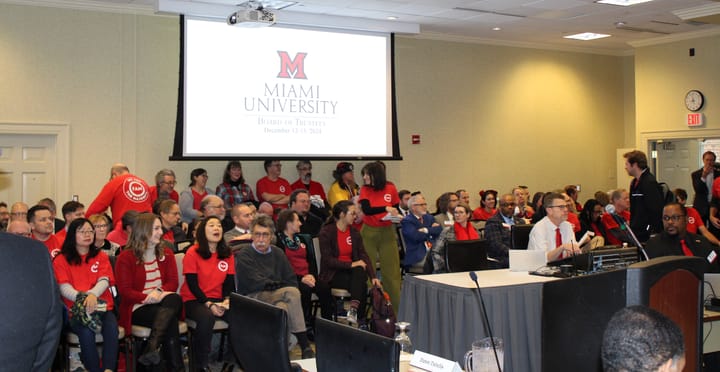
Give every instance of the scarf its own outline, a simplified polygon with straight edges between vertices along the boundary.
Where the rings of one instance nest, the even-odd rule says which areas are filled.
[[[460,241],[465,240],[475,240],[480,238],[477,231],[472,224],[468,221],[465,227],[456,222],[454,224],[454,231],[456,236],[456,240]]]
[[[301,247],[302,242],[301,241],[298,235],[299,234],[295,234],[292,239],[285,235],[285,234],[281,234],[283,235],[283,241],[286,247],[291,250],[296,250]]]

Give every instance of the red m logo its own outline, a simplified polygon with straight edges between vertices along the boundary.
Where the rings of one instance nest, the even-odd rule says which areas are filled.
[[[307,54],[303,52],[296,54],[294,59],[291,59],[287,51],[278,51],[280,58],[280,71],[277,77],[280,78],[307,79],[304,70],[304,60]]]

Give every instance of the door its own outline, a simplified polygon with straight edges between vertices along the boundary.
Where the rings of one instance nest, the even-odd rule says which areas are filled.
[[[698,164],[698,160],[700,156],[700,143],[695,139],[674,139],[658,141],[656,145],[656,177],[659,182],[666,182],[670,189],[681,188],[686,190],[690,196],[693,194],[692,182],[690,178],[690,173],[699,168]]]
[[[0,200],[6,202],[10,205],[15,202],[22,201],[32,206],[39,200],[46,197],[55,198],[57,176],[56,172],[57,166],[57,136],[50,134],[1,134],[0,139]]]

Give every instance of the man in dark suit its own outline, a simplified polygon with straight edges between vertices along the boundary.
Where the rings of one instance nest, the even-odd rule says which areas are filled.
[[[711,190],[714,180],[720,176],[720,172],[714,172],[716,156],[712,151],[707,151],[702,155],[703,167],[698,170],[691,173],[691,178],[694,191],[693,207],[697,210],[702,218],[704,224],[708,225],[709,205],[712,195],[711,194]]]
[[[514,215],[516,204],[515,198],[511,193],[500,196],[498,212],[488,219],[485,226],[485,237],[489,244],[488,249],[488,257],[497,261],[497,268],[509,268],[509,251],[511,248],[511,226],[525,223],[524,219]]]
[[[443,228],[439,223],[435,222],[434,218],[427,213],[427,204],[425,198],[420,193],[410,197],[408,204],[411,213],[404,217],[401,222],[401,231],[405,244],[406,251],[403,263],[403,267],[413,267],[422,268],[425,262],[426,254],[439,235]]]
[[[26,238],[7,233],[0,233],[0,247],[2,247],[3,257],[0,261],[0,292],[3,296],[3,301],[0,301],[0,312],[6,320],[0,323],[0,369],[10,371],[49,371],[56,351],[62,326],[62,306],[48,251],[42,243]]]
[[[625,168],[628,174],[635,178],[631,181],[630,188],[630,208],[631,212],[630,227],[633,231],[640,242],[644,242],[648,240],[651,234],[658,233],[663,231],[661,216],[664,202],[659,185],[654,176],[650,171],[647,164],[647,155],[641,151],[635,150],[623,155],[625,159]]]

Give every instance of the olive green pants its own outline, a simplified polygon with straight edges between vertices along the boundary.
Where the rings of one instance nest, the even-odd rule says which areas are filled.
[[[401,281],[399,255],[396,235],[393,226],[381,227],[375,227],[364,225],[361,231],[364,247],[372,263],[376,263],[379,258],[383,289],[389,294],[395,314],[398,314],[400,295],[400,289]]]

